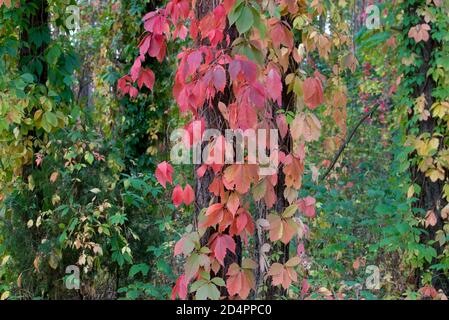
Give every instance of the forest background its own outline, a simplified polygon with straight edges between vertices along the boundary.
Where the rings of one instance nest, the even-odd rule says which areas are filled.
[[[352,0],[244,0],[206,1],[0,0],[0,299],[310,299],[423,299],[446,300],[449,289],[449,160],[448,137],[449,103],[449,0],[406,0],[386,1]],[[183,127],[191,134],[193,120],[208,128],[273,128],[279,131],[282,152],[277,174],[264,178],[247,165],[176,165],[171,162],[172,132]]]

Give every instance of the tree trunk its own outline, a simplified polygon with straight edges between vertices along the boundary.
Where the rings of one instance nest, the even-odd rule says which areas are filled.
[[[200,111],[205,120],[205,124],[206,129],[216,129],[224,133],[225,128],[225,122],[218,108],[218,102],[220,101],[226,104],[230,103],[231,96],[230,91],[230,87],[227,87],[224,94],[218,94],[211,105],[207,104]],[[213,172],[209,168],[202,178],[198,177],[196,170],[200,166],[196,164],[194,173],[195,183],[195,212],[197,217],[202,209],[209,207],[212,196],[208,189],[213,180],[214,176]],[[235,236],[236,249],[234,254],[228,251],[224,261],[224,267],[218,276],[224,278],[230,265],[233,263],[241,264],[242,254],[242,242],[239,236]],[[208,14],[213,11],[215,7],[221,3],[221,1],[215,0],[198,0],[195,5],[195,9],[196,19],[200,20]],[[232,42],[236,38],[237,34],[235,28],[228,28],[224,30],[224,34],[228,34]],[[210,236],[213,229],[209,228],[201,240],[202,245],[206,244]],[[202,143],[201,150],[203,151],[207,143]],[[199,42],[195,45],[199,46],[203,44],[207,44],[207,39],[205,43]],[[219,46],[226,46],[226,43],[223,43]],[[223,291],[227,289],[222,288]]]
[[[29,31],[35,29],[42,29],[39,31],[43,34],[42,38],[50,38],[50,30],[48,26],[49,19],[48,4],[46,0],[27,0],[25,5],[29,8],[38,8],[28,17],[23,17],[23,21],[28,20],[28,24],[22,27],[20,35],[21,44],[19,60],[19,68],[26,67],[32,59],[38,56],[43,56],[48,44],[44,42],[39,46],[30,43],[30,36]],[[39,83],[45,85],[48,78],[48,65],[42,60],[43,68],[41,74],[36,74]],[[29,44],[29,46],[23,44],[25,43]]]
[[[412,180],[421,187],[421,192],[417,195],[418,201],[414,203],[414,207],[421,209],[425,212],[434,211],[437,218],[437,222],[435,226],[430,226],[426,229],[428,233],[421,236],[421,242],[426,243],[430,240],[434,240],[437,231],[443,229],[443,221],[441,217],[441,210],[447,203],[442,196],[443,192],[444,182],[440,180],[436,182],[432,182],[430,178],[425,176],[425,173],[419,170],[418,165],[413,165],[410,169]],[[409,42],[408,49],[416,53],[423,62],[419,69],[404,76],[407,78],[416,78],[421,77],[426,80],[421,84],[414,85],[412,98],[415,99],[423,95],[426,100],[425,109],[430,111],[431,106],[435,103],[432,93],[436,85],[432,77],[427,74],[432,65],[432,57],[433,51],[437,49],[439,45],[431,36],[429,41],[417,45],[413,40]],[[430,116],[427,121],[421,121],[417,124],[419,128],[418,136],[424,133],[434,134],[437,123],[437,119]],[[447,294],[449,287],[449,280],[446,276],[435,271],[433,279],[433,286],[437,289],[443,289]],[[424,1],[411,1],[411,3],[407,8],[406,14],[410,16],[415,16],[417,10]],[[437,242],[434,246],[438,254],[442,253],[443,248]],[[440,151],[444,146],[444,140],[440,137]],[[410,161],[416,157],[416,153],[410,154]],[[417,282],[419,282],[420,275],[418,273]],[[409,119],[413,117],[412,113]],[[407,128],[410,130],[415,128]],[[424,21],[419,23],[425,23]]]

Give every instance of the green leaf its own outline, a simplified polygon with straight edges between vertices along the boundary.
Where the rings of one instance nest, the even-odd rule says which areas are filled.
[[[289,218],[293,216],[297,212],[298,208],[299,207],[295,204],[293,204],[286,208],[284,212],[282,213],[282,217],[285,218]]]
[[[264,39],[266,34],[267,28],[266,30],[266,25],[262,23],[259,12],[256,8],[252,7],[251,9],[253,13],[254,21],[254,26],[259,30],[261,38]]]
[[[149,271],[149,267],[147,264],[143,263],[135,265],[134,265],[130,268],[129,275],[130,278],[134,277],[136,274],[140,273],[144,276],[146,276],[147,275]]]
[[[241,0],[239,0],[235,5],[231,11],[229,12],[228,17],[229,23],[231,26],[238,20],[242,13],[243,6],[242,5],[243,1]]]
[[[53,112],[49,111],[46,111],[43,116],[43,120],[48,123],[53,127],[57,127],[58,125],[58,120],[56,116]]]
[[[94,161],[94,157],[92,153],[88,152],[86,152],[84,156],[84,159],[91,165],[92,165]]]
[[[213,278],[211,281],[212,282],[218,286],[226,286],[226,285],[223,279],[218,277]]]
[[[214,284],[210,283],[208,285],[208,295],[211,300],[219,300],[220,298],[220,292],[216,286]]]
[[[27,83],[32,83],[34,82],[34,78],[32,74],[29,73],[25,73],[21,75],[22,80],[23,80]]]
[[[197,300],[207,300],[207,299],[209,296],[209,288],[208,284],[204,284],[196,290],[196,294],[195,296]]]
[[[188,257],[185,265],[185,269],[186,277],[191,278],[195,275],[198,270],[200,266],[200,257],[198,254],[194,253],[189,257]]]
[[[190,287],[190,292],[195,292],[201,287],[209,283],[207,282],[209,281],[202,279],[199,280],[194,282]]]
[[[46,56],[46,61],[51,65],[52,65],[56,64],[58,60],[62,53],[60,47],[57,45],[55,45],[49,49]]]
[[[250,29],[254,23],[254,18],[252,10],[248,7],[243,7],[242,12],[238,19],[237,18],[236,25],[237,29],[241,35],[242,34],[245,33],[250,30]]]

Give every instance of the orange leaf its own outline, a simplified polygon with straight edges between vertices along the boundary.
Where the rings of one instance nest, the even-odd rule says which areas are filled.
[[[313,77],[309,78],[307,78],[303,83],[304,102],[307,106],[308,107],[313,110],[324,102],[324,97],[322,84],[319,78]]]
[[[223,183],[226,188],[230,190],[234,190],[242,194],[244,194],[248,192],[252,182],[256,182],[258,179],[258,169],[256,165],[246,164],[235,164],[237,165],[232,165],[225,169],[223,179]]]
[[[228,209],[232,214],[234,217],[240,205],[240,201],[239,197],[237,193],[233,192],[234,193],[231,193],[227,201],[226,205]]]
[[[223,220],[224,211],[223,208],[223,204],[219,203],[210,206],[205,213],[206,219],[205,221],[200,222],[199,226],[202,228],[205,228],[217,225],[219,223]]]

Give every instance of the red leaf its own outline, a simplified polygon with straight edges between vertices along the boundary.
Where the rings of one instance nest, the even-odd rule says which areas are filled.
[[[304,170],[304,162],[297,158],[292,155],[288,155],[285,160],[283,171],[286,175],[285,179],[285,183],[287,187],[291,187],[297,190],[301,189],[302,181],[302,177]]]
[[[229,267],[227,275],[229,276],[226,282],[226,287],[230,296],[233,296],[239,294],[242,288],[242,274],[240,270],[240,267],[235,263],[234,263]]]
[[[277,101],[278,105],[281,106],[282,104],[282,81],[281,77],[279,73],[275,68],[271,68],[268,73],[267,77],[266,78],[266,83],[267,91],[269,95],[273,101]]]
[[[429,297],[434,298],[438,293],[435,288],[431,287],[433,286],[426,285],[425,286],[419,289],[419,291],[423,297]]]
[[[139,56],[135,61],[132,67],[131,68],[130,72],[132,81],[135,82],[138,78],[140,73],[141,67],[141,61],[143,60],[142,56]]]
[[[265,107],[265,98],[266,100],[265,88],[260,83],[256,82],[254,82],[249,88],[249,96],[251,100],[251,101],[256,107],[260,109]]]
[[[144,84],[148,89],[152,90],[154,85],[155,80],[155,76],[152,70],[150,69],[148,69],[142,68],[138,80],[138,85],[140,89],[141,89]]]
[[[172,196],[172,200],[175,207],[179,207],[182,204],[183,200],[183,191],[180,185],[176,185],[176,186],[173,191]]]
[[[199,25],[199,29],[201,32],[202,39],[208,38],[212,47],[216,47],[224,38],[224,30],[226,27],[226,12],[224,7],[221,3],[220,5],[216,6],[214,10],[207,15],[200,21]]]
[[[162,15],[157,12],[151,12],[146,15],[145,15],[143,19],[144,21],[144,28],[149,32],[155,34],[161,35],[165,32],[166,33],[170,32],[166,17]]]
[[[185,19],[189,16],[190,11],[192,2],[191,0],[175,0],[168,2],[168,3],[165,10],[167,15],[171,17],[174,23],[176,24],[180,18]]]
[[[286,136],[288,132],[288,126],[286,116],[283,114],[279,114],[276,118],[276,123],[280,133],[282,139],[284,139]]]
[[[165,161],[158,165],[156,170],[155,175],[159,183],[165,188],[166,188],[166,184],[167,180],[172,185],[172,181],[173,167]]]
[[[226,74],[224,69],[221,65],[217,65],[214,69],[213,74],[213,83],[215,88],[219,91],[223,92],[226,85]]]
[[[129,77],[131,76],[127,75],[119,79],[117,84],[117,88],[120,93],[124,95],[129,93],[129,81],[133,80]]]
[[[204,164],[202,165],[198,168],[196,172],[197,172],[198,177],[201,178],[203,177],[207,170],[207,165]]]
[[[236,0],[224,0],[224,6],[226,13],[229,13],[233,7],[235,3]]]
[[[239,56],[236,56],[235,59],[230,62],[229,66],[229,70],[230,76],[232,81],[246,81],[249,85],[255,82],[257,78],[257,66],[254,62],[246,60],[247,59]]]
[[[159,62],[163,62],[162,61],[165,56],[166,52],[166,48],[165,37],[162,35],[154,35],[151,40],[151,43],[149,48],[148,53],[151,57],[155,57]]]
[[[189,76],[196,72],[201,64],[203,59],[203,57],[202,52],[198,50],[199,51],[194,51],[188,56],[186,61],[188,68],[188,72],[187,76]]]
[[[239,235],[243,236],[245,234],[241,234],[246,230],[251,236],[254,232],[254,223],[251,216],[246,209],[242,208],[240,208],[237,213],[237,215],[235,219],[233,219],[229,232],[232,235]]]
[[[150,34],[148,35],[146,35],[142,40],[139,45],[139,50],[141,58],[142,57],[144,57],[146,53],[147,53],[151,44],[152,35]]]
[[[294,268],[299,262],[299,257],[295,257],[291,259],[284,265],[277,263],[272,264],[268,273],[269,276],[272,276],[272,283],[274,286],[281,285],[286,290],[290,287],[291,283],[297,281],[297,274]]]
[[[190,185],[188,184],[187,184],[184,189],[183,194],[183,200],[186,205],[189,205],[194,201],[195,197],[194,191]]]
[[[210,242],[210,248],[218,262],[223,266],[224,266],[224,259],[228,250],[233,253],[235,254],[235,249],[236,245],[234,240],[230,235],[216,233],[211,237]]]
[[[310,289],[310,286],[307,279],[305,277],[302,282],[301,289],[301,294],[302,298]]]
[[[308,197],[298,200],[297,203],[299,209],[306,217],[313,218],[316,216],[316,212],[315,207],[316,202],[315,198],[308,196]]]
[[[132,86],[130,86],[129,89],[129,94],[131,98],[136,98],[138,96],[138,92],[137,88],[136,88]]]
[[[174,251],[174,256],[180,255],[184,251],[184,247],[185,237],[183,237],[175,244]]]
[[[290,49],[293,49],[294,44],[292,32],[281,22],[277,19],[273,18],[269,20],[270,26],[270,36],[274,47],[279,49],[281,45],[281,44],[286,47]]]
[[[186,275],[181,275],[177,280],[175,285],[172,290],[171,299],[174,300],[175,300],[177,295],[178,295],[180,299],[186,299],[187,295],[187,293],[188,279],[184,276]]]

